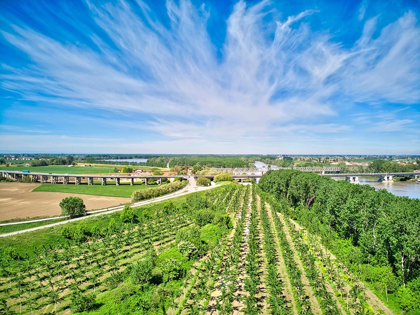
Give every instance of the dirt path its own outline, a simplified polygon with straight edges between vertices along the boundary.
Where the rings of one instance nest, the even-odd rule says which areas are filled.
[[[258,237],[261,255],[260,260],[261,261],[260,268],[262,274],[261,279],[261,283],[258,290],[260,290],[256,296],[260,302],[262,307],[260,311],[263,314],[269,314],[268,309],[267,294],[268,296],[266,281],[268,273],[267,268],[267,260],[265,251],[262,246],[263,242],[263,230],[261,222],[261,200],[259,195],[256,196],[256,201],[258,217]]]
[[[231,249],[232,245],[233,238],[236,231],[239,216],[245,200],[242,198],[239,206],[234,216],[233,223],[234,225],[232,230],[228,237],[228,241],[225,252],[222,258],[222,264],[218,272],[218,276],[213,286],[213,290],[211,293],[208,305],[207,306],[205,314],[210,314],[217,313],[216,308],[216,303],[218,298],[222,295],[221,288],[225,281],[222,277],[223,273],[227,267],[226,263],[228,259],[228,255],[230,254],[229,249]]]
[[[252,192],[251,188],[249,199],[245,220],[245,228],[243,233],[241,251],[239,263],[238,268],[238,276],[236,282],[236,290],[234,293],[234,299],[232,305],[234,310],[233,313],[235,315],[244,313],[240,311],[244,308],[243,298],[249,294],[245,289],[244,286],[246,275],[246,269],[245,271],[246,263],[246,259],[249,250],[248,245],[248,240],[250,221],[251,212]]]
[[[321,315],[322,313],[319,304],[311,287],[308,278],[306,277],[304,269],[302,263],[295,247],[292,239],[290,235],[289,230],[286,224],[282,215],[282,214],[278,213],[280,219],[283,225],[287,241],[289,243],[290,247],[294,254],[294,259],[297,263],[297,267],[301,270],[302,274],[301,280],[304,286],[304,289],[306,293],[309,297],[309,299],[311,303],[311,308],[314,314],[318,314]]]
[[[286,267],[283,256],[280,246],[280,241],[276,232],[275,231],[276,229],[274,225],[272,214],[272,210],[269,204],[266,203],[265,206],[270,221],[271,229],[274,233],[273,234],[275,237],[276,248],[278,256],[278,272],[285,285],[283,294],[285,295],[288,301],[290,301],[291,307],[294,315],[297,315],[297,310],[296,303],[294,298],[291,284]]]
[[[334,290],[331,285],[329,281],[324,277],[325,281],[324,282],[325,287],[327,291],[330,295],[332,299],[335,303],[339,310],[343,315],[347,314],[345,310],[343,308],[336,295]],[[323,277],[323,272],[322,274],[321,268],[323,265],[322,263],[319,259],[315,264],[317,275]],[[311,252],[316,255],[312,247],[307,240],[302,239],[302,241],[308,245],[310,249]],[[295,223],[294,225],[293,223],[292,228],[296,228]]]
[[[363,288],[366,295],[366,302],[370,305],[379,313],[383,312],[388,315],[395,315],[375,294],[361,282],[359,281],[355,283],[359,285]],[[339,263],[335,256],[327,249],[324,246],[320,241],[318,236],[316,237],[317,241],[316,242],[322,251],[325,256],[330,257],[331,261],[342,270],[346,273],[351,274],[349,270],[343,265]],[[290,218],[290,222],[294,224],[297,229],[303,231],[306,235],[308,232],[296,222]],[[346,285],[346,291],[350,291],[350,286]],[[357,279],[354,276],[352,277]]]

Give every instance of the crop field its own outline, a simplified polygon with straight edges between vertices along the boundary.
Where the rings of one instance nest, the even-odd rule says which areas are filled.
[[[136,185],[130,186],[129,183],[125,184],[121,183],[120,187],[109,183],[103,186],[99,184],[95,185],[76,185],[68,184],[70,185],[54,184],[42,184],[33,190],[33,192],[56,192],[78,194],[105,196],[127,198],[131,198],[132,193],[137,190],[146,189],[157,186],[153,185]]]
[[[79,195],[74,192],[33,192],[32,190],[37,188],[40,184],[18,183],[0,183],[0,221],[16,219],[21,219],[39,217],[60,216],[62,211],[59,204],[64,197],[77,196],[83,199],[86,206],[87,210],[99,209],[129,203],[131,199],[127,198],[113,197],[104,195],[100,196],[86,195]],[[87,189],[89,186],[80,186]],[[123,188],[130,188],[129,185]],[[140,189],[141,186],[134,186]],[[56,186],[66,186],[57,184]],[[114,187],[113,185],[110,190]]]
[[[0,310],[36,314],[54,313],[63,314],[87,311],[96,314],[140,313],[145,314],[393,314],[376,295],[331,254],[316,236],[312,235],[288,216],[280,204],[270,195],[262,192],[258,186],[241,186],[232,184],[151,206],[134,209],[135,216],[128,221],[115,214],[80,223],[69,224],[67,228],[53,228],[43,240],[26,242],[25,238],[38,238],[23,235],[0,241],[1,254]]]

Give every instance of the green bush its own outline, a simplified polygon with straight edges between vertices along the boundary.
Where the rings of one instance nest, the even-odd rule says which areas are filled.
[[[188,241],[180,241],[177,246],[179,251],[187,258],[189,259],[193,259],[197,258],[198,254],[198,248],[192,243]]]
[[[174,192],[183,188],[187,185],[188,181],[183,181],[181,182],[175,182],[165,185],[160,186],[153,188],[138,190],[133,192],[132,197],[132,202],[136,202],[142,200],[148,199],[160,196]]]
[[[209,209],[204,209],[199,211],[195,214],[194,219],[195,223],[201,227],[206,225],[207,224],[212,223],[215,217],[215,212]]]
[[[210,186],[211,184],[211,183],[210,179],[209,179],[205,177],[199,177],[196,182],[198,186]]]
[[[122,173],[132,173],[133,172],[133,168],[129,167],[123,167],[122,169]]]
[[[152,279],[153,275],[152,271],[153,273],[154,264],[151,258],[136,262],[132,267],[131,269],[130,276],[131,281],[136,284],[146,284]]]
[[[123,210],[121,213],[120,217],[121,221],[126,223],[129,222],[133,222],[135,219],[135,215],[134,211],[129,205],[125,205]]]
[[[73,313],[74,312],[75,313],[88,311],[93,309],[95,305],[95,296],[92,292],[92,294],[83,295],[79,290],[78,292],[74,293],[71,298],[71,303],[70,307]]]
[[[233,181],[233,178],[231,174],[227,173],[221,173],[217,175],[214,178],[214,182],[227,181]]]
[[[157,171],[153,171],[153,175],[159,176],[157,175],[163,175],[163,172],[159,170],[155,170]]]
[[[189,226],[181,229],[177,232],[176,237],[176,244],[178,244],[183,241],[186,242],[186,241],[190,242],[196,246],[198,248],[202,247],[201,246],[200,230],[198,227],[194,226]]]
[[[82,199],[78,197],[66,197],[61,201],[59,205],[62,210],[62,215],[67,215],[71,217],[79,216],[81,215],[85,215],[86,213],[86,207]]]
[[[166,282],[173,280],[179,279],[183,276],[184,272],[184,270],[182,267],[182,263],[179,261],[175,259],[171,258],[164,261],[161,267],[163,276],[163,281]]]
[[[232,221],[229,215],[220,213],[217,213],[214,220],[214,223],[222,227],[224,227],[228,229],[230,229],[234,226],[233,225]]]

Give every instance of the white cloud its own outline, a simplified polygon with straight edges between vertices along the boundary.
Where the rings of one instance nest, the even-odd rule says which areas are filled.
[[[115,4],[107,3],[101,6],[88,2],[89,9],[96,23],[113,43],[95,33],[93,26],[81,25],[81,31],[89,35],[97,47],[93,50],[87,46],[59,42],[31,29],[22,22],[14,21],[13,31],[1,32],[7,41],[28,55],[33,64],[21,70],[5,65],[1,83],[4,89],[20,93],[25,100],[53,103],[59,106],[70,106],[135,114],[142,113],[150,115],[154,119],[141,127],[175,139],[196,139],[218,141],[235,141],[253,134],[263,135],[267,133],[272,137],[285,132],[298,132],[312,128],[313,133],[338,133],[348,131],[350,127],[324,123],[307,128],[301,122],[338,115],[342,106],[358,102],[374,103],[383,102],[417,103],[420,98],[420,32],[415,15],[410,12],[381,30],[379,37],[373,38],[377,19],[367,20],[362,37],[354,47],[347,48],[336,42],[325,32],[314,32],[305,21],[309,16],[318,12],[306,11],[266,25],[263,20],[267,15],[268,0],[249,7],[242,1],[237,3],[227,22],[226,41],[219,59],[207,31],[208,14],[203,7],[196,9],[189,1],[181,0],[178,6],[173,0],[166,2],[170,28],[163,25],[144,2],[139,2],[144,19],[140,19],[129,4],[122,2]],[[362,4],[359,18],[363,19],[367,4]],[[394,123],[394,130],[398,129],[398,123]]]

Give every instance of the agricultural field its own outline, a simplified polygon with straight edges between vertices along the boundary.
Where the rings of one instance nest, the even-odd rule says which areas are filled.
[[[38,217],[48,217],[61,215],[61,210],[59,204],[64,197],[77,196],[83,199],[87,210],[99,209],[128,203],[132,200],[129,198],[113,197],[104,195],[100,196],[84,195],[69,192],[33,192],[40,184],[21,183],[15,182],[10,182],[6,183],[0,183],[0,199],[1,203],[0,210],[0,221],[16,219],[22,219]],[[89,185],[79,186],[89,190]],[[134,186],[139,189],[143,186]],[[122,188],[130,188],[128,185]],[[57,184],[56,186],[64,186]],[[110,190],[114,187],[113,185]],[[73,185],[72,187],[77,187]]]
[[[110,181],[108,181],[106,185],[103,186],[99,184],[93,185],[78,185],[46,184],[42,184],[34,189],[32,192],[56,192],[78,194],[105,196],[127,198],[131,198],[132,193],[137,190],[151,188],[157,185],[137,185],[130,186],[129,183],[124,183],[122,182],[120,186],[117,186]]]
[[[261,190],[257,185],[244,186],[232,184],[146,207],[134,209],[131,215],[116,213],[75,223],[0,240],[1,255],[0,276],[0,311],[39,314],[50,313],[65,314],[85,311],[94,314],[306,314],[394,314],[390,309],[323,245],[320,238],[309,233],[297,222],[289,217],[287,206]]]

